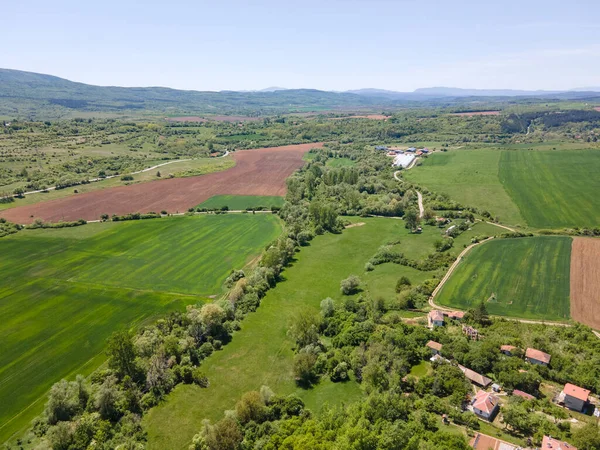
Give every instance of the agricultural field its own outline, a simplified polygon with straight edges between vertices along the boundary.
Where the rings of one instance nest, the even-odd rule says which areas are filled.
[[[96,191],[37,204],[18,207],[0,212],[0,216],[16,223],[30,223],[36,218],[54,222],[83,219],[88,220],[98,220],[102,214],[121,215],[136,212],[159,212],[164,210],[171,213],[183,212],[216,195],[230,194],[237,195],[284,196],[286,191],[286,178],[304,164],[302,157],[308,150],[322,146],[322,143],[315,143],[239,151],[234,153],[235,167],[221,172],[211,173],[197,177],[175,178]]]
[[[284,201],[283,197],[275,196],[262,196],[240,195],[219,195],[210,198],[197,206],[198,208],[219,209],[226,206],[230,210],[244,210],[252,208],[263,208],[270,209],[272,206],[279,207],[283,206]]]
[[[528,225],[535,228],[594,227],[600,225],[600,178],[598,174],[600,170],[600,150],[585,150],[553,151],[503,151],[499,163],[499,177],[506,190],[517,206]]]
[[[178,217],[139,221],[99,223],[73,228],[28,230],[0,239],[0,272],[3,276],[0,291],[0,394],[0,442],[27,426],[32,418],[41,412],[45,401],[45,393],[54,382],[77,373],[89,374],[103,362],[105,340],[115,330],[134,327],[162,316],[169,311],[183,309],[184,305],[205,302],[208,296],[222,294],[222,284],[231,269],[243,267],[259,254],[266,244],[278,236],[281,231],[280,219],[272,215],[237,215]]]
[[[570,284],[571,237],[540,236],[538,237],[511,239],[496,239],[473,248],[465,257],[440,292],[435,301],[439,304],[464,310],[476,306],[479,302],[484,301],[490,314],[540,320],[566,320],[570,318],[569,294]]]
[[[293,343],[286,334],[288,325],[298,312],[304,310],[318,311],[321,300],[329,296],[337,302],[341,302],[340,281],[353,273],[363,280],[362,289],[373,297],[382,296],[387,297],[394,296],[395,281],[404,274],[416,284],[431,275],[407,267],[391,264],[378,265],[374,271],[365,275],[364,266],[382,244],[398,240],[400,249],[408,254],[414,249],[421,249],[423,254],[432,252],[434,242],[440,235],[436,227],[425,227],[423,234],[409,234],[402,221],[377,218],[360,218],[364,225],[346,229],[340,234],[329,234],[318,236],[298,253],[297,261],[283,273],[285,280],[268,292],[259,309],[244,319],[241,330],[235,334],[231,343],[204,361],[202,367],[211,384],[205,389],[190,385],[179,385],[169,396],[166,402],[150,411],[144,420],[149,440],[148,449],[186,449],[205,418],[220,419],[226,409],[231,409],[242,393],[267,385],[280,394],[298,393],[313,411],[318,412],[324,404],[349,403],[361,395],[358,385],[353,381],[335,384],[326,381],[307,391],[297,388],[292,375]]]
[[[600,290],[600,240],[588,238],[574,238],[571,253],[570,292],[571,312],[572,318],[593,328],[600,330],[600,297],[598,293]]]

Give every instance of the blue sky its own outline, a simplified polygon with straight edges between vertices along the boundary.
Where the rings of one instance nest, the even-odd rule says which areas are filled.
[[[132,86],[163,86],[195,90],[256,89],[272,86],[342,90],[368,87],[406,91],[421,87],[442,86],[473,88],[564,89],[600,85],[600,0],[409,1],[375,0],[231,1],[127,1],[47,1],[30,0],[25,2],[4,2],[0,14],[0,67],[47,73],[90,84]]]

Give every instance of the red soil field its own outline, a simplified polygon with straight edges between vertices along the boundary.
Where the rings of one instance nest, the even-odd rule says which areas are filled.
[[[372,114],[368,115],[356,115],[352,116],[342,117],[331,118],[331,120],[341,120],[346,119],[363,118],[375,120],[386,120],[390,117],[384,115],[376,114]]]
[[[575,320],[596,329],[600,330],[600,240],[591,238],[574,238],[572,246],[571,256],[570,277],[570,301],[571,317]]]
[[[167,121],[172,122],[193,122],[198,123],[211,121],[224,122],[232,122],[230,123],[249,121],[257,121],[263,119],[258,117],[236,116],[210,116],[206,117],[190,116],[184,116],[182,117],[174,117],[166,118]]]
[[[600,106],[596,106],[598,107],[594,107],[594,111],[595,110],[599,112],[600,112]]]
[[[477,111],[475,112],[468,112],[452,113],[449,115],[462,116],[466,116],[487,115],[499,115],[501,111]]]
[[[237,164],[232,168],[224,171],[194,177],[169,179],[94,191],[65,198],[18,207],[2,211],[0,215],[10,221],[22,224],[30,223],[37,218],[52,222],[82,220],[98,220],[102,214],[121,215],[136,212],[141,213],[167,211],[171,213],[184,212],[215,195],[260,195],[283,196],[286,192],[286,178],[304,164],[303,155],[312,148],[321,148],[324,143],[315,143],[237,151],[232,154]]]

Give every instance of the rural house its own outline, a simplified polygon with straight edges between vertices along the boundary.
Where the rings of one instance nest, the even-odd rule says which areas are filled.
[[[426,345],[431,351],[433,356],[434,355],[439,355],[440,353],[443,345],[437,342],[433,341],[430,340]]]
[[[458,365],[459,368],[463,373],[468,380],[473,383],[481,387],[485,388],[490,385],[493,381],[489,378],[476,372],[461,365]]]
[[[490,393],[480,390],[472,401],[471,404],[474,414],[488,421],[492,421],[499,409],[499,401],[498,397]]]
[[[465,312],[461,311],[453,311],[451,312],[444,312],[444,316],[445,314],[449,319],[458,320],[460,321],[461,320],[464,318]]]
[[[503,345],[500,347],[500,351],[504,354],[508,356],[512,356],[517,347],[510,345]]]
[[[479,433],[476,433],[474,437],[470,440],[469,444],[473,449],[478,450],[519,450],[519,447],[500,440],[490,436]]]
[[[577,450],[577,448],[565,442],[560,441],[549,436],[544,436],[542,442],[541,449],[546,450]]]
[[[534,400],[535,398],[534,396],[523,391],[516,389],[514,389],[512,393],[512,395],[521,397],[522,398],[526,400]]]
[[[387,151],[388,149],[388,147],[387,146],[379,145],[377,146],[375,146],[375,150],[382,150]]]
[[[444,316],[442,312],[443,311],[435,310],[431,310],[428,314],[428,324],[429,328],[433,328],[443,326],[444,324]]]
[[[526,361],[532,364],[544,365],[548,365],[551,359],[551,355],[536,349],[531,348],[527,348],[525,356]]]
[[[566,383],[564,387],[558,398],[559,403],[564,403],[565,407],[576,411],[583,412],[586,407],[588,403],[590,391],[570,383]]]

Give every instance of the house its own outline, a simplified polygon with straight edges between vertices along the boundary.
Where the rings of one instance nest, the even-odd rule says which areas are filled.
[[[421,148],[421,152],[425,154],[429,153],[431,151],[427,148],[423,148],[422,150]]]
[[[512,393],[512,395],[520,397],[526,400],[534,400],[535,398],[534,396],[525,392],[520,390],[514,389]]]
[[[406,152],[410,152],[412,153],[416,152],[417,149],[415,147],[411,147],[407,149]]]
[[[479,433],[476,433],[474,437],[470,440],[469,444],[473,449],[478,450],[519,450],[519,447],[500,440],[490,436]]]
[[[498,397],[490,393],[480,390],[472,401],[471,404],[474,414],[488,421],[492,421],[499,409],[499,401]]]
[[[464,334],[472,340],[479,340],[479,335],[478,330],[477,330],[471,326],[465,325],[463,325],[462,330],[463,334]]]
[[[517,347],[510,345],[503,345],[500,347],[500,351],[504,354],[508,356],[512,356],[514,351],[518,348]]]
[[[426,346],[429,347],[432,353],[432,355],[439,355],[441,351],[443,345],[437,342],[429,340],[431,341],[427,342]]]
[[[377,146],[375,146],[375,150],[382,150],[387,151],[388,149],[388,147],[387,146],[379,145]]]
[[[536,349],[531,348],[527,348],[525,356],[526,361],[532,364],[544,365],[548,365],[551,359],[551,355]]]
[[[431,328],[439,327],[444,325],[444,317],[442,311],[436,310],[431,310],[428,314],[428,326]]]
[[[577,450],[577,448],[565,442],[560,441],[549,436],[544,436],[542,442],[541,449],[546,450]]]
[[[476,372],[461,365],[458,365],[458,367],[469,381],[481,387],[485,388],[490,385],[493,381],[489,378]]]
[[[588,403],[590,391],[570,383],[566,383],[563,390],[559,396],[559,401],[561,400],[567,408],[577,411],[582,412],[586,407]]]
[[[436,217],[436,221],[437,225],[444,225],[450,222],[450,220],[446,218],[442,217]]]
[[[460,321],[461,320],[464,318],[465,312],[461,311],[453,311],[451,312],[444,312],[444,315],[448,317],[449,319],[458,320]]]

